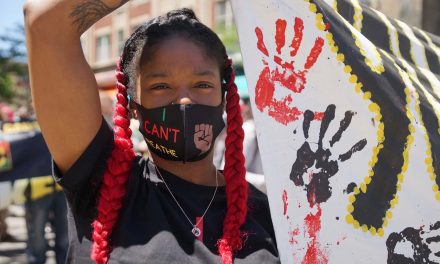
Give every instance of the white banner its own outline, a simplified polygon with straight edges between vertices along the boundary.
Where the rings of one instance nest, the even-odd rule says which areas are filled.
[[[249,1],[231,0],[236,22],[256,127],[278,247],[282,263],[440,263],[440,106],[439,57],[438,38],[390,19],[375,11],[362,6],[357,1],[257,0]]]

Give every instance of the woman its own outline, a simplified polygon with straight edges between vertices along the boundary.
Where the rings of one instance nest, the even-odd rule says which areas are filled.
[[[126,43],[117,71],[118,89],[113,132],[102,119],[96,82],[82,54],[79,37],[92,24],[125,2],[105,1],[64,0],[60,1],[28,1],[24,8],[28,43],[31,82],[36,109],[41,128],[53,157],[55,178],[63,186],[70,205],[69,215],[70,243],[68,262],[89,263],[92,259],[97,263],[272,263],[278,262],[275,240],[266,197],[245,182],[242,149],[243,131],[237,92],[230,60],[226,57],[225,48],[214,32],[199,22],[191,10],[185,9],[174,11],[150,21],[138,28]],[[222,113],[225,105],[227,114],[226,164],[223,173],[216,170],[212,163],[212,148],[215,139],[223,127]],[[148,144],[152,159],[135,157],[130,139],[129,119],[130,109],[140,123],[140,130]]]

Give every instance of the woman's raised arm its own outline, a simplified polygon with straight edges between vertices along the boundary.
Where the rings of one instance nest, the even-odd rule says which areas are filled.
[[[101,112],[97,84],[92,71],[86,61],[81,48],[80,39],[81,34],[97,21],[128,1],[99,0],[28,0],[24,6],[25,24],[31,85],[33,100],[38,120],[45,139],[53,158],[62,172],[71,167],[96,134],[101,124]]]

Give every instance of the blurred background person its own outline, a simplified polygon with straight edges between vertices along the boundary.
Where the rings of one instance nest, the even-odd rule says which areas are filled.
[[[109,127],[113,127],[113,119],[112,121],[113,115],[113,104],[114,102],[112,98],[107,94],[101,91],[100,96],[101,108],[102,114],[107,123],[111,126]]]
[[[240,103],[243,122],[244,137],[243,146],[243,151],[245,159],[246,176],[246,180],[252,184],[262,192],[267,193],[266,188],[260,153],[258,145],[256,132],[254,119],[253,118],[249,96],[247,93],[241,95]],[[218,137],[215,144],[213,162],[216,167],[220,168],[224,167],[225,136],[225,128]]]
[[[8,242],[15,241],[15,238],[11,235],[10,235],[8,231],[8,227],[6,222],[6,218],[9,212],[7,207],[10,205],[10,201],[11,183],[9,182],[0,182],[0,242]],[[2,128],[4,123],[8,123],[13,121],[14,115],[13,111],[8,105],[4,104],[0,104],[0,142],[3,137]],[[6,153],[0,153],[2,156],[6,156]]]
[[[26,202],[25,203],[25,216],[28,236],[26,252],[28,263],[35,264],[42,264],[46,263],[46,252],[48,248],[48,242],[45,237],[46,233],[46,225],[50,222],[50,227],[55,235],[55,242],[54,249],[57,264],[65,263],[68,244],[67,219],[67,205],[65,197],[60,186],[55,183],[52,177],[50,175],[46,176],[31,178],[25,191]]]

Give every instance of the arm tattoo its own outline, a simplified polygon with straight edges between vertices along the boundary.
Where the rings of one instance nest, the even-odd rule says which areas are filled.
[[[121,1],[119,5],[114,6],[110,7],[101,1],[99,0],[85,0],[80,3],[74,7],[70,15],[73,19],[73,23],[77,26],[78,32],[82,33],[101,18],[110,13],[115,9],[120,6],[129,1],[126,0]]]

